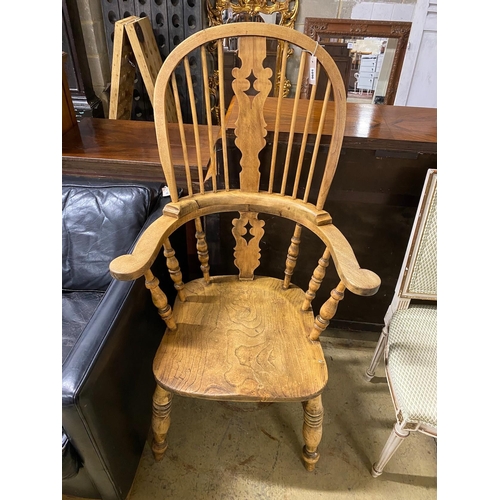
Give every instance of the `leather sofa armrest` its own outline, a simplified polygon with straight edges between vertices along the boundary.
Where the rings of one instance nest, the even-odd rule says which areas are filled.
[[[72,446],[66,434],[63,429],[62,434],[62,476],[63,480],[71,479],[71,478],[76,476],[81,466],[81,463],[77,453]]]
[[[155,385],[152,370],[152,361],[166,326],[161,320],[142,279],[135,282],[123,282],[112,280],[96,310],[63,365],[62,374],[62,418],[63,428],[82,463],[78,476],[83,472],[90,479],[82,484],[81,478],[66,478],[63,482],[63,493],[95,498],[96,488],[103,499],[125,499],[133,480],[149,430],[151,413],[151,400]],[[173,302],[176,292],[163,262],[158,261],[152,268],[168,298]],[[155,211],[147,220],[145,228],[160,215],[163,207],[170,198],[164,198]],[[172,238],[172,245],[185,246],[185,236],[181,231],[177,238]]]

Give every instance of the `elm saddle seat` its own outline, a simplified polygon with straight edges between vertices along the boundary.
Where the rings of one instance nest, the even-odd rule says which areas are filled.
[[[345,86],[333,60],[322,47],[305,35],[289,28],[261,23],[240,22],[209,28],[187,38],[170,53],[157,76],[154,98],[155,126],[161,162],[173,200],[165,206],[162,215],[144,231],[131,253],[117,258],[110,265],[111,274],[118,280],[134,280],[142,276],[167,327],[153,363],[156,385],[152,409],[153,453],[158,461],[167,450],[167,434],[173,395],[238,402],[302,402],[304,410],[303,434],[305,442],[302,455],[306,469],[313,470],[318,460],[323,418],[322,393],[329,377],[319,337],[328,325],[346,289],[356,294],[369,296],[377,292],[381,282],[376,274],[359,266],[351,247],[323,208],[335,171],[342,143],[346,116]],[[262,108],[272,89],[273,69],[263,67],[268,41],[283,43],[285,54],[294,47],[302,53],[296,82],[301,82],[306,70],[308,55],[315,52],[319,69],[327,78],[325,97],[314,107],[315,84],[311,86],[311,99],[306,119],[299,120],[294,111],[289,129],[280,131],[290,136],[303,137],[299,158],[291,157],[292,140],[282,162],[276,154],[280,128],[280,108],[284,98],[298,104],[300,91],[293,97],[283,97],[284,77],[280,83],[274,134],[268,134]],[[175,194],[181,177],[172,162],[166,108],[166,94],[171,90],[176,104],[177,124],[182,138],[184,126],[178,91],[178,66],[185,76],[191,114],[196,137],[201,123],[211,139],[210,162],[207,169],[200,163],[190,169],[186,147],[182,179],[187,185],[187,195],[180,200]],[[212,276],[204,225],[205,215],[234,212],[231,230],[235,239],[234,260],[238,273],[233,276]],[[294,223],[287,255],[283,255],[284,278],[255,275],[261,256],[261,244],[265,244],[265,214],[290,220]],[[232,88],[238,103],[238,114],[234,131],[227,128],[225,113],[220,114],[220,128],[215,132],[210,106],[210,79],[216,78],[221,111],[225,109],[224,94],[223,41],[229,37],[237,38],[240,67],[232,69]],[[185,284],[170,237],[174,230],[193,220],[201,276]],[[291,282],[299,254],[301,233],[308,230],[320,238],[326,247],[317,262],[309,263],[312,275],[308,291],[303,291]],[[197,50],[201,57],[207,108],[202,116],[198,116],[190,71],[190,53]],[[172,308],[150,266],[162,248],[167,256],[166,263],[178,293]],[[331,260],[340,279],[315,317],[311,305]],[[266,145],[273,148],[271,165],[260,165],[259,154]],[[228,148],[233,142],[241,154],[239,165],[229,163]],[[329,153],[318,162],[318,150],[322,137],[330,143]],[[335,104],[332,116],[325,120],[328,103],[332,98]],[[286,56],[280,70],[285,75]]]
[[[109,500],[124,500],[129,492],[150,428],[151,408],[150,402],[155,385],[150,366],[164,330],[163,323],[156,313],[148,292],[140,283],[115,281],[110,277],[108,269],[112,259],[129,250],[142,230],[160,215],[163,207],[171,198],[161,198],[161,184],[68,177],[62,179],[62,493],[68,495]],[[171,240],[180,246],[186,238],[174,235]],[[175,298],[175,288],[166,286],[166,295]],[[162,280],[162,267],[155,265]]]

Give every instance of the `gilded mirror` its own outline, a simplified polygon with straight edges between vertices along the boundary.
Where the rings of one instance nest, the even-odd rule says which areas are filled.
[[[336,61],[346,83],[346,92],[348,96],[357,94],[361,97],[364,91],[371,93],[372,100],[368,101],[378,104],[394,104],[397,89],[408,42],[411,26],[410,22],[379,21],[363,20],[318,18],[305,18],[304,33],[312,38],[325,47]],[[301,94],[306,97],[309,87],[307,80],[302,82]]]

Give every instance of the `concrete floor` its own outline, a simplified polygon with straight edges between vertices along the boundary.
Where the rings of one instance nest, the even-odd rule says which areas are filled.
[[[320,449],[321,457],[314,472],[308,473],[301,463],[302,433],[302,407],[300,403],[248,404],[223,403],[175,397],[173,406],[168,449],[162,462],[155,462],[147,443],[128,500],[152,500],[172,498],[189,500],[232,499],[266,499],[295,500],[332,499],[369,500],[386,499],[424,500],[437,498],[437,442],[430,437],[414,432],[405,440],[380,477],[375,479],[370,474],[371,465],[377,458],[393,426],[395,416],[382,365],[371,383],[364,382],[363,374],[371,359],[375,343],[351,341],[330,337],[321,337],[329,369],[329,381],[323,396],[325,414]]]

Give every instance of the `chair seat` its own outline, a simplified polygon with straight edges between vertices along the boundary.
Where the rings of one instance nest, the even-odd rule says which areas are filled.
[[[433,427],[437,429],[437,308],[426,306],[415,306],[404,310],[399,310],[395,312],[390,323],[387,348],[387,373],[396,403],[405,421],[419,423]]]
[[[303,401],[320,394],[327,382],[327,368],[320,342],[308,340],[308,334],[313,327],[314,316],[311,310],[305,312],[300,310],[305,294],[301,289],[292,285],[289,289],[282,289],[283,280],[266,277],[256,277],[251,281],[240,281],[237,276],[214,277],[209,285],[202,278],[185,284],[186,301],[182,302],[177,298],[172,311],[178,328],[174,331],[167,330],[154,360],[153,369],[158,384],[169,391],[187,396],[219,400],[246,401]]]

